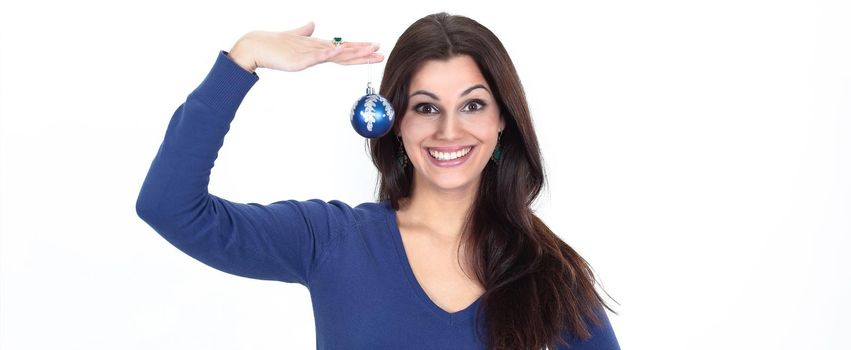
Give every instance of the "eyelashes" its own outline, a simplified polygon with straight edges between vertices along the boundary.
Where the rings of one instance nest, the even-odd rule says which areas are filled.
[[[426,115],[433,114],[436,112],[436,108],[432,105],[427,103],[421,103],[416,105],[413,109],[417,113]]]
[[[467,102],[461,112],[469,112],[474,113],[483,110],[488,105],[483,100],[479,99],[474,99]],[[425,115],[431,115],[441,113],[433,104],[429,103],[419,103],[414,106],[412,110],[420,114]]]

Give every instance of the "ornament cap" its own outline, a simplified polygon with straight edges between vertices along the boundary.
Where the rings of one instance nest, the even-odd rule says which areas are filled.
[[[367,84],[366,93],[367,95],[374,94],[375,94],[375,90],[372,86],[371,82],[368,82]]]

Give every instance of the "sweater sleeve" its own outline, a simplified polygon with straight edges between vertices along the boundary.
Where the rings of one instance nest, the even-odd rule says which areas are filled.
[[[310,274],[321,261],[325,253],[346,226],[353,224],[352,208],[342,202],[334,200],[327,202],[317,199],[305,201],[287,200],[264,205],[253,203],[235,203],[208,193],[208,186],[211,169],[238,107],[247,93],[260,77],[243,69],[228,57],[226,51],[220,51],[214,65],[204,80],[177,109],[169,122],[164,139],[152,162],[137,199],[136,206],[137,214],[167,241],[188,255],[216,269],[240,276],[308,285]]]

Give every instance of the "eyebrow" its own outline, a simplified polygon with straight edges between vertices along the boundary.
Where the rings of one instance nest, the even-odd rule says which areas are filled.
[[[409,98],[410,98],[416,95],[425,95],[431,97],[431,98],[439,101],[440,99],[434,94],[430,92],[423,90],[418,90],[410,95]],[[462,97],[470,93],[474,90],[480,88],[484,89],[490,92],[485,86],[481,84],[477,84],[463,91],[459,96]]]

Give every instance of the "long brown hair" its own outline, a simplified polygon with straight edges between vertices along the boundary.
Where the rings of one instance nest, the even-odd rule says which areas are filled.
[[[398,113],[393,130],[397,131],[407,108],[409,83],[418,68],[427,60],[445,60],[460,55],[468,55],[473,58],[491,88],[506,124],[500,140],[502,153],[499,163],[490,160],[482,172],[478,190],[462,236],[469,253],[475,274],[485,289],[476,318],[479,322],[483,311],[486,334],[483,340],[491,349],[531,349],[556,348],[556,343],[564,344],[564,335],[582,340],[590,337],[589,322],[600,325],[601,305],[610,310],[595,289],[596,280],[588,263],[548,228],[529,208],[542,189],[545,179],[541,156],[524,91],[511,59],[499,39],[488,29],[470,18],[438,12],[419,19],[400,36],[387,61],[379,93],[387,98]],[[411,195],[413,175],[412,164],[400,169],[397,156],[402,147],[393,131],[385,136],[368,141],[372,159],[379,172],[379,200],[389,200],[395,210],[399,210],[399,201]]]

